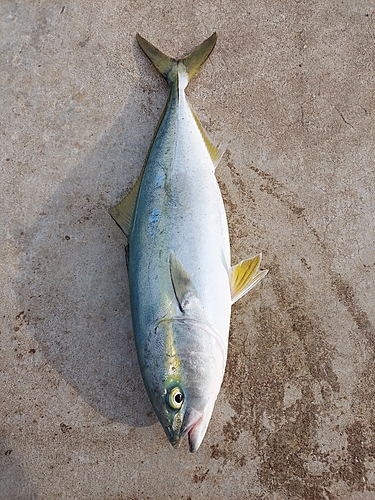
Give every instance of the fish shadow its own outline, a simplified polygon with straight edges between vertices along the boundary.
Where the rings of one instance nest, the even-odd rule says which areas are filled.
[[[35,500],[38,498],[26,469],[23,465],[20,457],[15,450],[12,449],[11,441],[6,436],[6,431],[0,428],[0,486],[1,498],[12,499]]]
[[[124,249],[126,239],[108,214],[108,208],[117,202],[128,192],[141,170],[165,97],[151,77],[141,73],[140,79],[130,93],[126,104],[120,115],[81,162],[67,174],[36,219],[27,227],[17,226],[13,235],[21,249],[18,274],[13,284],[19,302],[18,321],[25,323],[35,337],[36,350],[40,350],[47,363],[69,384],[75,389],[80,397],[105,418],[138,427],[152,425],[156,420],[141,378],[132,332],[128,285]],[[54,169],[62,169],[63,165],[51,165],[51,176]]]

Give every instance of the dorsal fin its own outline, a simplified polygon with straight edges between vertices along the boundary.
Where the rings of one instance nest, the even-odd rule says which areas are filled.
[[[230,268],[230,284],[232,303],[233,304],[255,286],[268,272],[268,270],[259,271],[259,269],[262,253],[252,258],[242,261],[238,264]]]
[[[129,236],[132,228],[133,221],[135,209],[136,204],[139,190],[145,166],[143,166],[142,170],[131,190],[120,202],[108,210],[111,216],[127,237]]]

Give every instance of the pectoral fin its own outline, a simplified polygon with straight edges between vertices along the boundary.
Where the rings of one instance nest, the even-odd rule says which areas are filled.
[[[239,264],[230,268],[230,284],[232,303],[233,304],[250,290],[268,273],[268,270],[263,270],[259,271],[259,268],[262,254],[259,254],[253,258],[241,261]]]
[[[176,256],[171,252],[170,257],[170,270],[171,278],[176,298],[179,304],[181,312],[185,312],[192,300],[196,295],[195,289],[192,283],[190,275],[188,273]]]

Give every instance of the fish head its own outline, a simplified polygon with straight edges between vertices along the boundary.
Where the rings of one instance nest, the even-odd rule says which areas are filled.
[[[179,318],[159,321],[153,335],[149,337],[148,353],[145,357],[147,361],[147,367],[143,372],[144,379],[152,404],[170,442],[175,447],[179,447],[183,439],[188,435],[190,451],[197,451],[205,435],[224,374],[227,349],[219,335],[206,324],[191,318]]]

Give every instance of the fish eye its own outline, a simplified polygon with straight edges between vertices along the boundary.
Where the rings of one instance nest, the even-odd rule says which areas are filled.
[[[167,401],[169,405],[171,408],[176,410],[181,408],[184,400],[184,396],[180,388],[178,387],[174,387],[167,395]]]

